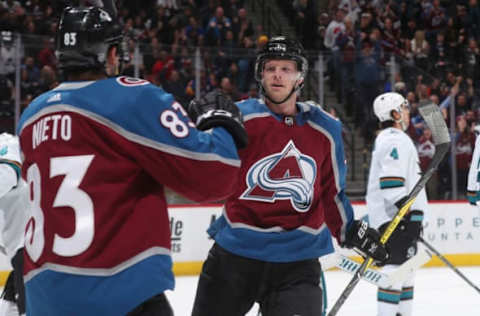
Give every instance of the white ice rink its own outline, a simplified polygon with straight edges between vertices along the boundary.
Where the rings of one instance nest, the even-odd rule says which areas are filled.
[[[421,268],[417,273],[414,297],[414,316],[480,316],[480,294],[449,268]],[[353,292],[337,315],[342,316],[376,316],[376,288],[371,284],[365,281],[361,281]],[[176,282],[176,291],[166,293],[175,311],[175,316],[190,316],[198,277],[177,277]],[[326,271],[328,306],[331,307],[351,278],[351,275],[341,271]],[[459,267],[460,271],[478,287],[480,287],[480,267]],[[258,309],[255,305],[247,316],[257,316]]]

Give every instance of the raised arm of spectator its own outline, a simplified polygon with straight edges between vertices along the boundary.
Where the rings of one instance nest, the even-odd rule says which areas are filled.
[[[459,76],[456,81],[453,87],[451,88],[450,93],[441,103],[439,106],[443,113],[443,109],[447,109],[451,103],[452,101],[458,93],[459,91],[459,86],[462,80],[462,78],[463,77]]]

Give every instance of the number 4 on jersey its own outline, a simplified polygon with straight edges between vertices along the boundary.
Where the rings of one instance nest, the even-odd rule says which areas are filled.
[[[398,153],[397,148],[393,148],[390,154],[390,155],[394,160],[398,160],[399,158],[399,157]]]

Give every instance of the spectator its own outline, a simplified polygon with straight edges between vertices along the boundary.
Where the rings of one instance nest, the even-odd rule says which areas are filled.
[[[241,97],[238,93],[236,88],[232,83],[229,77],[222,77],[220,81],[220,91],[225,95],[231,99],[233,101],[238,101],[242,98]]]
[[[169,80],[170,79],[170,75],[173,69],[175,68],[174,61],[173,57],[168,53],[166,49],[162,49],[157,57],[152,69],[152,76],[155,77],[161,72],[164,72],[164,76],[165,80]]]
[[[431,9],[425,17],[425,23],[426,33],[425,38],[426,36],[427,41],[431,42],[442,29],[444,29],[447,24],[447,17],[445,13],[445,9],[441,5],[440,0],[433,0]]]
[[[185,83],[181,81],[180,73],[176,70],[172,70],[169,80],[160,80],[161,83],[162,81],[162,87],[165,91],[170,93],[175,96],[176,100],[184,106],[187,106],[187,98],[185,90]]]
[[[465,66],[465,71],[464,73],[466,78],[469,78],[476,81],[476,80],[480,79],[480,49],[478,46],[477,40],[473,37],[468,39],[468,45],[465,49],[463,56],[463,61],[462,62]]]
[[[340,63],[341,79],[339,83],[339,89],[337,89],[337,99],[340,103],[344,102],[346,107],[346,111],[349,116],[353,115],[353,110],[355,83],[355,79],[354,74],[355,72],[356,44],[359,40],[358,36],[351,19],[347,17],[344,21],[345,25],[345,31],[338,35],[336,42],[340,51]]]
[[[338,83],[340,78],[339,63],[340,63],[339,48],[336,43],[336,39],[341,33],[345,31],[345,27],[344,20],[346,13],[343,9],[338,8],[335,15],[335,19],[330,22],[325,32],[324,45],[331,53],[331,57],[328,61],[328,73],[330,77],[330,87],[333,91],[334,84]]]
[[[16,50],[14,43],[14,34],[10,31],[1,31],[0,36],[0,75],[4,75],[8,77],[12,81],[14,81]],[[20,58],[24,57],[23,56],[23,46],[20,50]]]
[[[244,37],[248,36],[250,37],[254,35],[254,29],[251,21],[248,20],[248,16],[246,8],[239,8],[237,15],[232,18],[232,30],[238,45],[240,45],[243,41]]]
[[[431,130],[426,126],[423,130],[423,135],[419,139],[417,149],[420,161],[420,166],[423,173],[430,163],[435,152],[435,145],[433,141],[432,136]],[[441,198],[438,188],[438,173],[435,171],[425,186],[428,199],[431,200],[437,200]]]
[[[429,58],[428,60],[429,52],[429,45],[425,38],[425,32],[422,30],[417,30],[414,37],[411,41],[411,51],[415,62],[415,66],[425,71],[429,70]]]
[[[356,84],[358,93],[359,93],[355,108],[355,118],[356,126],[362,126],[363,134],[369,142],[373,140],[373,131],[371,127],[374,126],[375,119],[372,112],[372,107],[371,105],[378,94],[379,90],[380,71],[380,67],[379,63],[380,59],[380,47],[378,42],[371,43],[373,42],[370,40],[366,40],[361,43],[361,48],[356,56],[357,60],[355,71]]]
[[[211,17],[206,28],[206,44],[209,46],[220,46],[223,42],[227,30],[231,29],[232,25],[231,26],[231,21],[228,17],[224,16],[224,10],[222,6],[217,6],[215,11],[215,15]]]
[[[466,189],[468,172],[475,144],[475,136],[473,132],[468,128],[467,121],[465,115],[459,115],[456,119],[456,126],[457,130],[454,136],[455,138],[455,150],[457,177],[457,190],[460,198],[466,198]]]
[[[46,65],[54,69],[56,69],[56,59],[54,49],[53,47],[54,43],[54,39],[52,38],[44,37],[42,40],[43,43],[43,47],[40,51],[37,57],[40,66],[44,66]]]
[[[471,31],[471,35],[477,40],[480,40],[480,8],[478,4],[478,0],[469,0],[468,11],[468,19]]]

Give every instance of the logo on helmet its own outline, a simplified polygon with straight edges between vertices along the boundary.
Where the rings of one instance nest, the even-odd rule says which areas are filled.
[[[269,47],[268,49],[272,51],[282,52],[286,52],[287,50],[287,46],[285,44],[279,43],[272,43]]]

